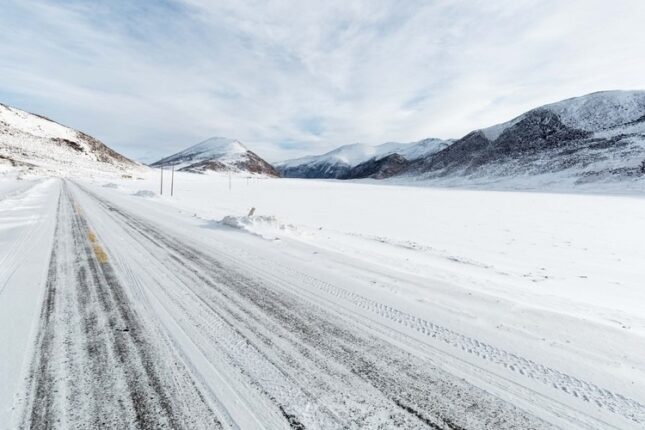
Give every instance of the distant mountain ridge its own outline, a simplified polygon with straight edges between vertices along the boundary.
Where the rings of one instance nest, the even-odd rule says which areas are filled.
[[[490,178],[511,178],[519,176],[556,175],[580,183],[607,180],[622,180],[639,177],[643,174],[641,164],[645,158],[645,91],[606,91],[561,101],[533,109],[507,122],[470,133],[439,153],[417,160],[399,174],[404,176],[438,180],[444,178],[459,177],[471,180]]]
[[[304,157],[279,163],[275,166],[285,177],[306,178],[322,178],[345,179],[360,177],[368,177],[379,173],[366,168],[365,163],[378,160],[394,154],[409,160],[435,153],[450,145],[450,141],[430,138],[418,142],[406,143],[390,142],[375,146],[359,143],[342,146],[322,155]],[[360,169],[354,170],[357,166],[362,165]]]
[[[129,174],[134,170],[142,169],[142,166],[118,153],[96,139],[82,132],[62,125],[45,117],[2,104],[0,104],[0,166],[15,168],[29,172],[55,174],[77,174],[112,173]]]
[[[278,177],[279,173],[272,165],[247,148],[238,140],[221,137],[213,137],[151,164],[150,167],[169,167],[174,166],[177,170],[198,173],[203,173],[211,171],[226,172],[243,172]]]
[[[356,145],[343,146],[320,156],[311,156],[279,163],[277,167],[286,176],[309,178],[327,178],[348,179],[371,178],[379,179],[392,178],[460,183],[539,176],[565,179],[576,183],[629,180],[642,177],[645,172],[645,91],[604,91],[564,100],[533,109],[507,122],[471,132],[457,140],[430,139],[406,146],[401,144],[386,144],[374,147],[349,160],[341,156]],[[413,151],[424,142],[430,142],[430,147],[423,150]]]

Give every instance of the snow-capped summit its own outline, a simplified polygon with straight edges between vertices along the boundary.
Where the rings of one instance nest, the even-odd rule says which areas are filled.
[[[287,168],[305,165],[313,166],[330,165],[339,165],[352,167],[369,159],[394,152],[404,144],[394,142],[390,142],[375,146],[359,143],[344,145],[321,155],[307,156],[296,159],[284,161],[278,165],[282,168]]]
[[[408,143],[389,142],[378,145],[370,145],[358,143],[341,146],[322,155],[308,156],[279,163],[277,167],[285,177],[317,178],[341,178],[356,177],[356,172],[351,172],[354,168],[369,161],[377,161],[396,153],[405,160],[413,160],[438,151],[449,145],[449,141],[430,138],[418,142]],[[362,177],[371,176],[369,169],[360,169]]]
[[[445,149],[402,170],[402,175],[434,179],[446,178],[463,182],[470,181],[511,180],[539,176],[548,181],[584,183],[603,181],[640,180],[645,174],[645,91],[604,91],[564,100],[535,108],[507,122],[471,132]]]
[[[604,91],[564,100],[532,109],[507,122],[474,131],[457,140],[428,139],[411,144],[391,143],[375,146],[359,144],[342,146],[325,154],[286,161],[277,165],[283,176],[306,178],[331,178],[344,179],[405,177],[401,180],[447,181],[452,184],[501,181],[529,181],[529,177],[541,177],[540,181],[585,183],[603,181],[642,180],[645,176],[645,91]]]
[[[246,147],[238,140],[222,137],[214,137],[208,139],[170,156],[153,163],[150,167],[167,167],[174,166],[177,170],[201,173],[209,171],[221,171],[244,172],[269,175],[270,176],[279,176],[278,172],[268,163]]]
[[[72,174],[117,173],[125,174],[143,167],[111,149],[98,140],[84,133],[62,125],[45,117],[0,104],[0,166],[16,168],[36,173],[59,174],[63,175]]]
[[[212,160],[225,161],[223,160],[236,161],[241,159],[248,150],[242,143],[236,140],[222,137],[214,137],[203,141],[168,157],[162,159],[152,164],[153,167],[162,166],[170,166],[174,165],[177,169],[188,167],[198,162]]]
[[[519,122],[538,110],[548,111],[556,115],[565,127],[592,132],[596,132],[630,124],[644,119],[645,111],[645,91],[616,91],[601,91],[578,97],[570,98],[533,109],[507,122],[483,129],[481,130],[489,140],[496,140],[503,131]]]

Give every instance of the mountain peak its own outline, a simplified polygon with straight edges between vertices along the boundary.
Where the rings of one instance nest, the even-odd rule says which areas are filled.
[[[354,175],[350,170],[371,160],[379,160],[390,155],[397,154],[407,160],[413,160],[436,152],[446,147],[449,142],[439,139],[429,138],[416,142],[409,143],[389,142],[378,145],[371,145],[360,143],[344,145],[321,155],[304,157],[285,161],[278,165],[279,170],[287,177],[332,178],[342,178]]]
[[[239,140],[218,136],[207,139],[188,148],[181,152],[188,153],[198,153],[203,155],[212,154],[239,154],[247,152],[248,150]]]
[[[239,140],[219,136],[207,139],[177,153],[153,163],[150,167],[166,167],[173,166],[179,170],[201,173],[208,171],[226,171],[256,173],[272,176],[280,176],[273,167],[250,150]]]
[[[507,122],[482,129],[482,131],[489,140],[496,140],[504,130],[516,124],[529,114],[539,110],[546,110],[557,115],[562,123],[568,127],[585,131],[595,132],[630,123],[639,119],[645,110],[645,90],[610,90],[591,93],[577,97],[569,98],[533,109]]]
[[[547,182],[569,181],[582,184],[604,181],[632,181],[642,179],[644,172],[641,166],[645,157],[645,91],[604,91],[568,99],[534,108],[507,122],[470,133],[430,158],[410,166],[402,174],[410,176],[422,176],[427,179],[459,178],[472,181],[533,176],[540,176]]]

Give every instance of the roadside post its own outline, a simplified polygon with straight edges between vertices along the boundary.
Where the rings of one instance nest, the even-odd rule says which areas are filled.
[[[171,176],[171,197],[173,196],[174,192],[174,164],[172,165]]]

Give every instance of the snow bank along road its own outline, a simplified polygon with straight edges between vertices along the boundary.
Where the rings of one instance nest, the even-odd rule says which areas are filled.
[[[22,377],[0,375],[12,383],[8,396],[0,397],[2,427],[37,428],[337,428],[420,428],[443,429],[642,428],[645,424],[645,406],[638,400],[474,338],[392,305],[383,294],[369,295],[305,270],[304,254],[273,256],[262,239],[215,226],[207,228],[177,214],[164,218],[140,201],[131,204],[95,187],[51,179],[28,188],[15,198],[37,202],[39,217],[12,236],[17,248],[6,254],[15,260],[34,253],[49,254],[41,268],[32,260],[30,274],[9,274],[16,263],[2,264],[0,306],[7,291],[28,311],[17,313],[4,304],[0,323],[11,323],[11,318],[21,318],[20,337],[0,331],[14,352],[3,352],[0,358],[15,357],[2,370]],[[28,279],[31,308],[16,298]],[[42,242],[29,252],[18,248],[32,237]],[[330,260],[322,270],[342,270]]]

